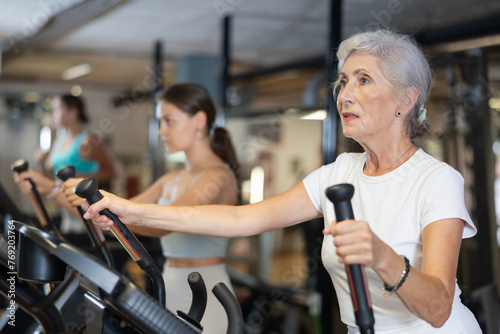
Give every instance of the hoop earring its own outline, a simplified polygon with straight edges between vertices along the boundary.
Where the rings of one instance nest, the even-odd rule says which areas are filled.
[[[401,112],[397,112],[397,116],[400,116],[401,114]]]

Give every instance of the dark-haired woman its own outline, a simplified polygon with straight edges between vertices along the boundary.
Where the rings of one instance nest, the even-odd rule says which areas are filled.
[[[48,158],[45,164],[45,168],[50,169],[56,172],[63,167],[70,165],[74,166],[79,176],[93,175],[101,185],[108,184],[116,174],[113,160],[104,145],[95,137],[89,134],[85,128],[88,119],[82,99],[78,97],[70,95],[64,95],[53,99],[52,116],[53,122],[59,129],[56,139],[49,153]]]
[[[174,85],[160,93],[157,115],[160,125],[159,133],[168,153],[185,152],[185,168],[167,173],[142,193],[130,200],[140,203],[150,203],[173,206],[183,206],[217,204],[235,205],[239,203],[239,166],[229,134],[224,128],[214,126],[216,108],[205,88],[195,84],[186,83]],[[201,322],[204,333],[213,334],[225,333],[227,329],[227,316],[221,305],[210,292],[215,284],[223,282],[231,289],[231,284],[227,274],[224,260],[227,246],[227,239],[170,232],[162,229],[145,228],[134,226],[132,232],[146,236],[159,237],[164,255],[167,259],[163,271],[163,275],[166,286],[166,306],[172,311],[182,310],[188,312],[192,297],[187,281],[188,274],[197,270],[202,276],[208,289],[208,301],[204,317]],[[76,204],[81,204],[81,200],[72,194],[74,183],[66,183],[66,195]]]
[[[57,130],[56,138],[53,142],[49,151],[36,154],[39,171],[29,170],[19,175],[15,174],[14,179],[24,193],[28,193],[32,190],[30,183],[25,181],[26,177],[32,179],[36,185],[39,192],[54,200],[63,207],[70,209],[65,196],[59,193],[60,188],[54,177],[46,177],[52,175],[62,168],[72,164],[75,168],[78,177],[94,176],[103,188],[109,188],[110,183],[116,174],[115,162],[110,153],[102,141],[88,132],[85,127],[89,121],[84,102],[81,98],[69,94],[55,97],[52,103],[52,121]],[[86,230],[80,219],[70,214],[65,210],[61,210],[62,219],[60,229],[63,234],[85,234]]]

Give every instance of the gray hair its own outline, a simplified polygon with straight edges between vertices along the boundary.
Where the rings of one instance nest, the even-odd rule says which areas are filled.
[[[424,105],[429,96],[432,83],[432,73],[427,59],[420,49],[415,41],[409,36],[388,30],[382,29],[383,30],[372,31],[356,34],[343,41],[340,45],[337,52],[338,64],[338,70],[340,72],[350,54],[356,51],[366,52],[376,57],[380,60],[382,71],[385,76],[394,86],[396,92],[411,87],[415,87],[418,92],[418,98],[414,106],[405,120],[406,133],[412,141],[422,138],[428,131],[429,125],[425,119],[425,110]],[[340,87],[339,77],[333,86],[335,99],[337,97]]]

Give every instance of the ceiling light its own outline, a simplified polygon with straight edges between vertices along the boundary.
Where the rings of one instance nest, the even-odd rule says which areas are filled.
[[[91,72],[91,65],[87,63],[83,63],[70,68],[69,68],[64,71],[62,75],[62,79],[67,80],[71,80],[76,78],[87,74]]]
[[[70,91],[73,96],[81,96],[82,92],[82,90],[81,86],[77,85],[75,85],[71,87]]]
[[[301,117],[301,119],[306,120],[322,120],[326,119],[327,115],[327,114],[326,110],[324,110],[320,109],[320,110],[315,111],[306,115]]]

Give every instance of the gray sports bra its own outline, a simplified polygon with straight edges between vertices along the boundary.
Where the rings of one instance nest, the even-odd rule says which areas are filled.
[[[188,234],[173,232],[160,238],[163,255],[167,257],[188,258],[198,258],[221,257],[225,258],[228,240],[227,238],[211,237]],[[170,205],[171,200],[160,198],[157,202],[157,204],[164,205]],[[222,164],[220,165],[215,165],[212,167],[223,166],[229,169],[234,177],[236,178],[230,167],[226,164]]]

